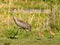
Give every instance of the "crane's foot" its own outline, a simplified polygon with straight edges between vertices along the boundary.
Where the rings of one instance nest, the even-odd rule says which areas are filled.
[[[11,39],[18,39],[15,37],[8,37]]]

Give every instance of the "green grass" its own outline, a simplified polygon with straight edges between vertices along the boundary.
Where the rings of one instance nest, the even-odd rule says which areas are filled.
[[[56,12],[55,11],[56,16],[55,23],[55,27],[58,27],[59,29],[59,30],[55,28],[54,27],[55,33],[54,38],[48,38],[52,35],[49,33],[49,28],[47,25],[47,29],[43,28],[44,24],[46,23],[45,20],[48,19],[49,19],[49,14],[41,13],[33,13],[29,14],[31,13],[26,14],[22,14],[24,13],[18,11],[18,9],[49,9],[50,11],[51,6],[50,8],[49,2],[45,2],[40,0],[31,0],[27,2],[27,3],[23,1],[19,2],[20,1],[12,1],[10,5],[9,5],[8,1],[0,1],[0,45],[60,45],[60,31],[59,33],[60,29],[60,15],[59,17],[60,13],[59,11],[58,13],[58,9],[60,9],[59,7],[60,7],[59,5],[58,7],[59,4],[56,5],[58,8]],[[31,31],[32,30],[31,32],[28,32],[28,38],[26,35],[25,31],[21,29],[21,31],[19,30],[18,34],[16,36],[17,39],[12,39],[8,38],[11,36],[15,36],[14,35],[18,29],[18,26],[14,23],[13,18],[14,14],[17,18],[24,20],[26,22],[30,23],[32,27]],[[42,32],[40,31],[44,32],[44,37],[39,36],[39,32]],[[16,13],[13,13],[12,9],[15,8],[17,9]],[[45,30],[48,30],[46,33]],[[52,4],[55,5],[55,3]]]
[[[51,39],[41,38],[41,40],[33,39],[29,38],[31,39],[28,38],[24,38],[26,39],[0,39],[0,45],[8,45],[6,44],[11,45],[49,45],[47,44],[52,45],[60,45],[60,40],[55,38],[56,39]]]

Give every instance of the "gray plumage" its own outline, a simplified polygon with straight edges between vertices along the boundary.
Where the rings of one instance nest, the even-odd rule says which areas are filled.
[[[26,22],[22,21],[23,20],[17,19],[14,15],[13,19],[15,23],[19,28],[20,29],[24,29],[26,32],[27,35],[27,30],[31,31],[31,25]],[[15,36],[9,38],[14,39],[18,32],[18,29],[17,32],[13,35]]]
[[[18,27],[23,29],[26,30],[30,30],[31,32],[31,25],[26,22],[22,21],[23,20],[18,19],[14,16],[13,18],[15,23]]]

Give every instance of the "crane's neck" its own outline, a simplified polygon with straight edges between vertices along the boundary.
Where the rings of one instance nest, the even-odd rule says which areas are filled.
[[[13,18],[16,23],[17,19],[14,15],[13,17]]]

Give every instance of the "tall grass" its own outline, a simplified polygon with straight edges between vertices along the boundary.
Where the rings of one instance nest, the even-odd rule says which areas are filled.
[[[49,30],[49,29],[48,25],[45,24],[49,22],[45,21],[49,19],[49,14],[41,13],[33,13],[29,14],[31,13],[26,13],[26,14],[18,11],[21,9],[49,9],[50,11],[51,8],[49,4],[50,3],[43,2],[45,1],[38,0],[39,1],[40,2],[36,2],[37,0],[34,0],[35,1],[31,0],[33,1],[28,1],[27,3],[23,1],[16,0],[16,1],[11,0],[7,1],[9,0],[3,0],[5,1],[0,0],[0,32],[1,32],[5,33],[3,32],[7,33],[5,31],[6,29],[8,33],[9,32],[7,37],[9,37],[10,31],[10,30],[14,31],[15,34],[15,31],[19,29],[18,28],[16,24],[14,23],[13,19],[13,15],[14,15],[18,18],[24,20],[26,22],[30,23],[32,27],[32,31],[36,31],[36,30],[40,32],[40,31],[44,32],[45,30]],[[60,12],[56,11],[58,12],[55,12],[56,17],[55,22],[56,26],[59,28],[60,24],[60,15],[59,17],[60,13]],[[13,12],[14,7],[15,8],[17,9],[16,13]],[[59,30],[59,29],[55,29],[58,30]],[[55,4],[53,5],[55,6]],[[56,6],[59,7],[57,5]],[[45,27],[46,25],[46,29]],[[16,28],[16,30],[14,29]],[[14,35],[13,33],[12,35]],[[59,5],[59,4],[58,3],[58,5]],[[58,9],[59,9],[60,8],[58,8]],[[54,13],[54,12],[53,11],[53,13]],[[5,35],[5,34],[4,33],[4,35]],[[46,33],[46,35],[47,35],[47,34]]]

